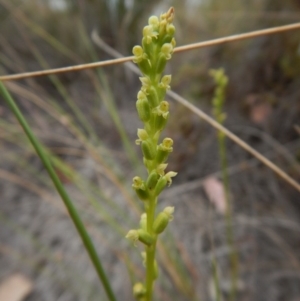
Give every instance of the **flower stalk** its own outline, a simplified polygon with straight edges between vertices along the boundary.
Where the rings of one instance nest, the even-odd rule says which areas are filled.
[[[234,301],[236,297],[237,290],[238,272],[238,255],[234,243],[234,236],[232,220],[232,209],[229,188],[229,182],[228,167],[226,151],[225,136],[223,132],[219,131],[218,130],[217,135],[219,150],[219,154],[221,166],[222,174],[222,180],[225,192],[226,206],[225,218],[226,220],[226,235],[227,243],[230,248],[230,263],[231,267],[230,272],[231,284],[229,300]],[[213,113],[217,121],[221,124],[223,124],[226,118],[224,111],[225,94],[228,83],[228,78],[225,73],[224,69],[221,68],[216,70],[210,70],[210,74],[213,78],[216,85],[214,97],[212,101],[213,107]]]
[[[144,27],[143,34],[142,45],[133,46],[134,61],[139,67],[142,74],[140,78],[141,84],[141,88],[137,95],[136,108],[140,119],[145,127],[137,130],[137,137],[136,144],[140,146],[142,151],[144,164],[147,170],[147,178],[143,179],[138,176],[134,177],[132,186],[140,200],[144,203],[145,212],[142,214],[140,222],[140,229],[130,230],[126,236],[136,244],[139,240],[144,246],[145,250],[142,255],[146,269],[146,278],[144,284],[140,282],[136,283],[133,288],[133,293],[137,300],[142,301],[152,301],[154,282],[158,275],[158,270],[157,263],[155,258],[157,238],[166,228],[168,224],[173,218],[174,207],[168,207],[156,215],[156,209],[158,197],[163,190],[172,183],[172,179],[177,173],[172,171],[166,172],[168,155],[173,151],[173,140],[167,137],[161,141],[160,137],[161,133],[165,127],[169,117],[169,104],[165,99],[166,92],[170,89],[171,75],[163,75],[167,61],[171,59],[176,43],[174,38],[175,28],[172,23],[174,18],[174,8],[170,8],[167,12],[158,17],[154,16],[149,17],[148,25]]]

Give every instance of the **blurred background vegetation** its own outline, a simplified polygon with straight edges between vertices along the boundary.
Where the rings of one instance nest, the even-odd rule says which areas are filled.
[[[139,79],[122,64],[99,69],[7,82],[6,86],[17,100],[35,132],[51,153],[57,172],[80,210],[102,258],[119,300],[132,300],[130,283],[143,278],[138,249],[134,250],[124,238],[126,231],[138,224],[140,207],[130,188],[132,177],[141,170],[141,154],[134,144],[137,128],[140,124],[135,111],[136,94],[139,88]],[[255,30],[298,22],[300,18],[300,2],[296,0],[204,0],[200,1],[150,0],[0,0],[0,75],[60,67],[109,59],[114,55],[97,44],[91,35],[94,30],[105,43],[125,56],[130,55],[133,46],[140,43],[142,30],[150,14],[159,14],[174,5],[176,12],[175,24],[177,45],[182,45]],[[208,113],[212,112],[211,102],[215,87],[209,69],[223,67],[229,79],[225,108],[227,116],[225,126],[280,166],[299,182],[300,178],[300,122],[300,47],[299,30],[175,54],[166,71],[173,74],[172,89]],[[63,207],[40,163],[9,110],[0,98],[0,282],[15,273],[22,273],[34,284],[25,301],[46,300],[106,300],[101,287]],[[180,105],[172,102],[170,120],[165,134],[175,139],[175,147],[170,160],[170,169],[180,172],[172,186],[164,195],[161,206],[172,205],[176,207],[175,219],[160,248],[161,276],[156,289],[157,300],[215,300],[211,260],[216,257],[220,279],[220,288],[224,301],[229,298],[230,277],[229,248],[227,244],[223,217],[209,200],[205,179],[209,177],[219,178],[220,164],[215,130]],[[238,292],[237,300],[300,300],[300,198],[298,193],[233,143],[227,140],[231,197],[233,204],[234,239],[239,258]]]

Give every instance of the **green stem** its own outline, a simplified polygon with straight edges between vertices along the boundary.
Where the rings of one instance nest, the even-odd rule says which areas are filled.
[[[147,247],[146,248],[146,300],[144,301],[152,301],[153,287],[156,276],[155,273],[155,259],[156,243],[156,239],[155,241],[151,246]],[[153,232],[153,226],[155,214],[156,202],[156,198],[153,199],[149,201],[149,206],[147,209],[147,230],[151,235],[155,234]]]
[[[42,146],[34,135],[29,125],[21,112],[9,93],[4,86],[0,80],[0,92],[22,127],[24,131],[31,143],[44,165],[57,191],[60,195],[80,236],[92,262],[100,280],[102,283],[108,298],[111,301],[116,301],[115,297],[105,273],[92,241],[77,211],[67,193],[64,188],[51,164],[51,163]]]
[[[225,138],[224,133],[218,132],[218,136],[219,152],[221,164],[222,176],[223,185],[224,185],[226,204],[226,211],[225,215],[226,219],[226,232],[227,242],[230,248],[230,261],[231,267],[230,271],[231,283],[230,300],[235,300],[237,288],[238,259],[236,250],[234,246],[234,238],[232,220],[232,212],[230,199],[229,192],[229,183],[228,168],[226,152]]]

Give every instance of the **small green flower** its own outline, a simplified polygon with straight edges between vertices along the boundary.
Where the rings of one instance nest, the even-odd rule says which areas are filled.
[[[149,77],[145,76],[146,77],[141,77],[139,78],[142,84],[142,86],[141,90],[146,94],[148,94],[148,91],[151,87],[151,81]]]
[[[172,152],[173,150],[173,140],[170,138],[165,138],[162,143],[158,146],[158,149],[164,151],[168,152]]]
[[[157,173],[161,176],[164,176],[165,172],[164,172],[168,164],[160,164],[156,169]]]
[[[137,244],[136,244],[138,240],[139,236],[138,231],[136,230],[129,230],[126,236],[124,237],[131,241],[134,245],[135,246],[137,246]]]
[[[175,26],[172,24],[167,24],[166,29],[167,34],[171,35],[172,37],[175,33]]]
[[[159,105],[159,106],[153,109],[153,113],[158,114],[156,115],[161,116],[166,119],[168,117],[169,113],[169,103],[166,101],[162,101]]]
[[[171,172],[169,172],[164,176],[167,180],[168,187],[172,184],[172,180],[171,178],[176,176],[177,174],[177,172],[169,171]]]
[[[143,99],[138,99],[136,103],[136,106],[139,117],[142,120],[140,121],[147,122],[149,120],[151,116],[151,112],[148,100],[146,99],[148,98],[141,98]]]
[[[133,178],[133,182],[132,187],[135,189],[139,189],[144,190],[146,189],[145,185],[143,181],[140,177],[137,176]]]
[[[166,90],[170,90],[170,85],[172,77],[171,75],[166,75],[164,76],[163,76],[160,83],[159,84],[159,88],[162,88]]]
[[[147,59],[148,59],[146,52],[145,54],[143,48],[140,46],[134,46],[133,50],[132,51],[134,55],[134,59],[132,60],[136,63],[139,63],[144,60]]]
[[[173,45],[170,43],[166,43],[162,46],[161,50],[161,54],[163,54],[166,59],[167,60],[171,59],[171,57],[173,53]]]
[[[135,283],[133,287],[133,293],[134,297],[138,299],[138,300],[142,300],[143,296],[144,298],[146,294],[146,289],[144,285],[142,283],[138,282],[139,283]]]
[[[143,35],[145,39],[147,44],[150,44],[152,42],[152,38],[153,38],[157,39],[158,35],[158,33],[152,25],[148,25],[144,27],[143,31]]]
[[[154,16],[151,16],[148,21],[148,24],[152,26],[154,30],[158,30],[159,26],[159,21],[158,17]]]
[[[140,145],[142,141],[144,141],[148,139],[149,137],[149,136],[146,130],[142,129],[138,129],[137,131],[137,135],[139,139],[138,139],[134,142],[138,145]]]

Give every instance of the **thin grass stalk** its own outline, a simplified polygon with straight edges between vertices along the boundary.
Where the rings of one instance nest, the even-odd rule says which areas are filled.
[[[22,127],[25,133],[44,165],[57,191],[61,197],[80,236],[85,247],[93,264],[99,278],[99,279],[103,286],[107,296],[110,301],[116,301],[116,299],[102,265],[101,261],[99,257],[92,241],[76,209],[67,193],[53,168],[51,163],[42,146],[36,138],[26,120],[13,99],[1,81],[0,84],[0,91],[4,99]]]
[[[225,198],[226,206],[225,210],[226,228],[226,237],[227,243],[230,249],[230,276],[231,280],[230,297],[231,301],[235,300],[236,293],[237,289],[238,261],[237,252],[234,243],[234,237],[232,219],[233,219],[232,212],[232,207],[230,195],[228,167],[226,149],[226,137],[222,131],[218,130],[217,133],[217,137],[219,153],[221,168],[222,180],[225,193]],[[215,93],[213,100],[213,113],[216,119],[219,124],[223,125],[226,118],[226,114],[223,111],[225,100],[225,91],[228,84],[228,78],[225,74],[223,68],[216,70],[211,70],[209,74],[213,77],[216,84]]]
[[[228,165],[227,161],[225,139],[227,138],[219,131],[217,135],[218,137],[219,153],[221,164],[222,181],[223,183],[225,193],[226,205],[225,220],[226,218],[226,235],[227,243],[230,248],[230,275],[231,281],[230,300],[235,300],[237,290],[238,264],[238,258],[236,249],[234,243],[233,223],[232,222],[233,217],[232,216],[232,211],[231,200],[229,190],[229,184]]]
[[[208,235],[212,251],[211,259],[210,259],[212,270],[212,278],[214,287],[215,295],[212,299],[216,300],[217,301],[222,301],[222,297],[220,285],[220,278],[218,266],[218,263],[215,252],[214,235],[214,229],[212,225],[212,211],[211,204],[209,205],[208,214]]]

